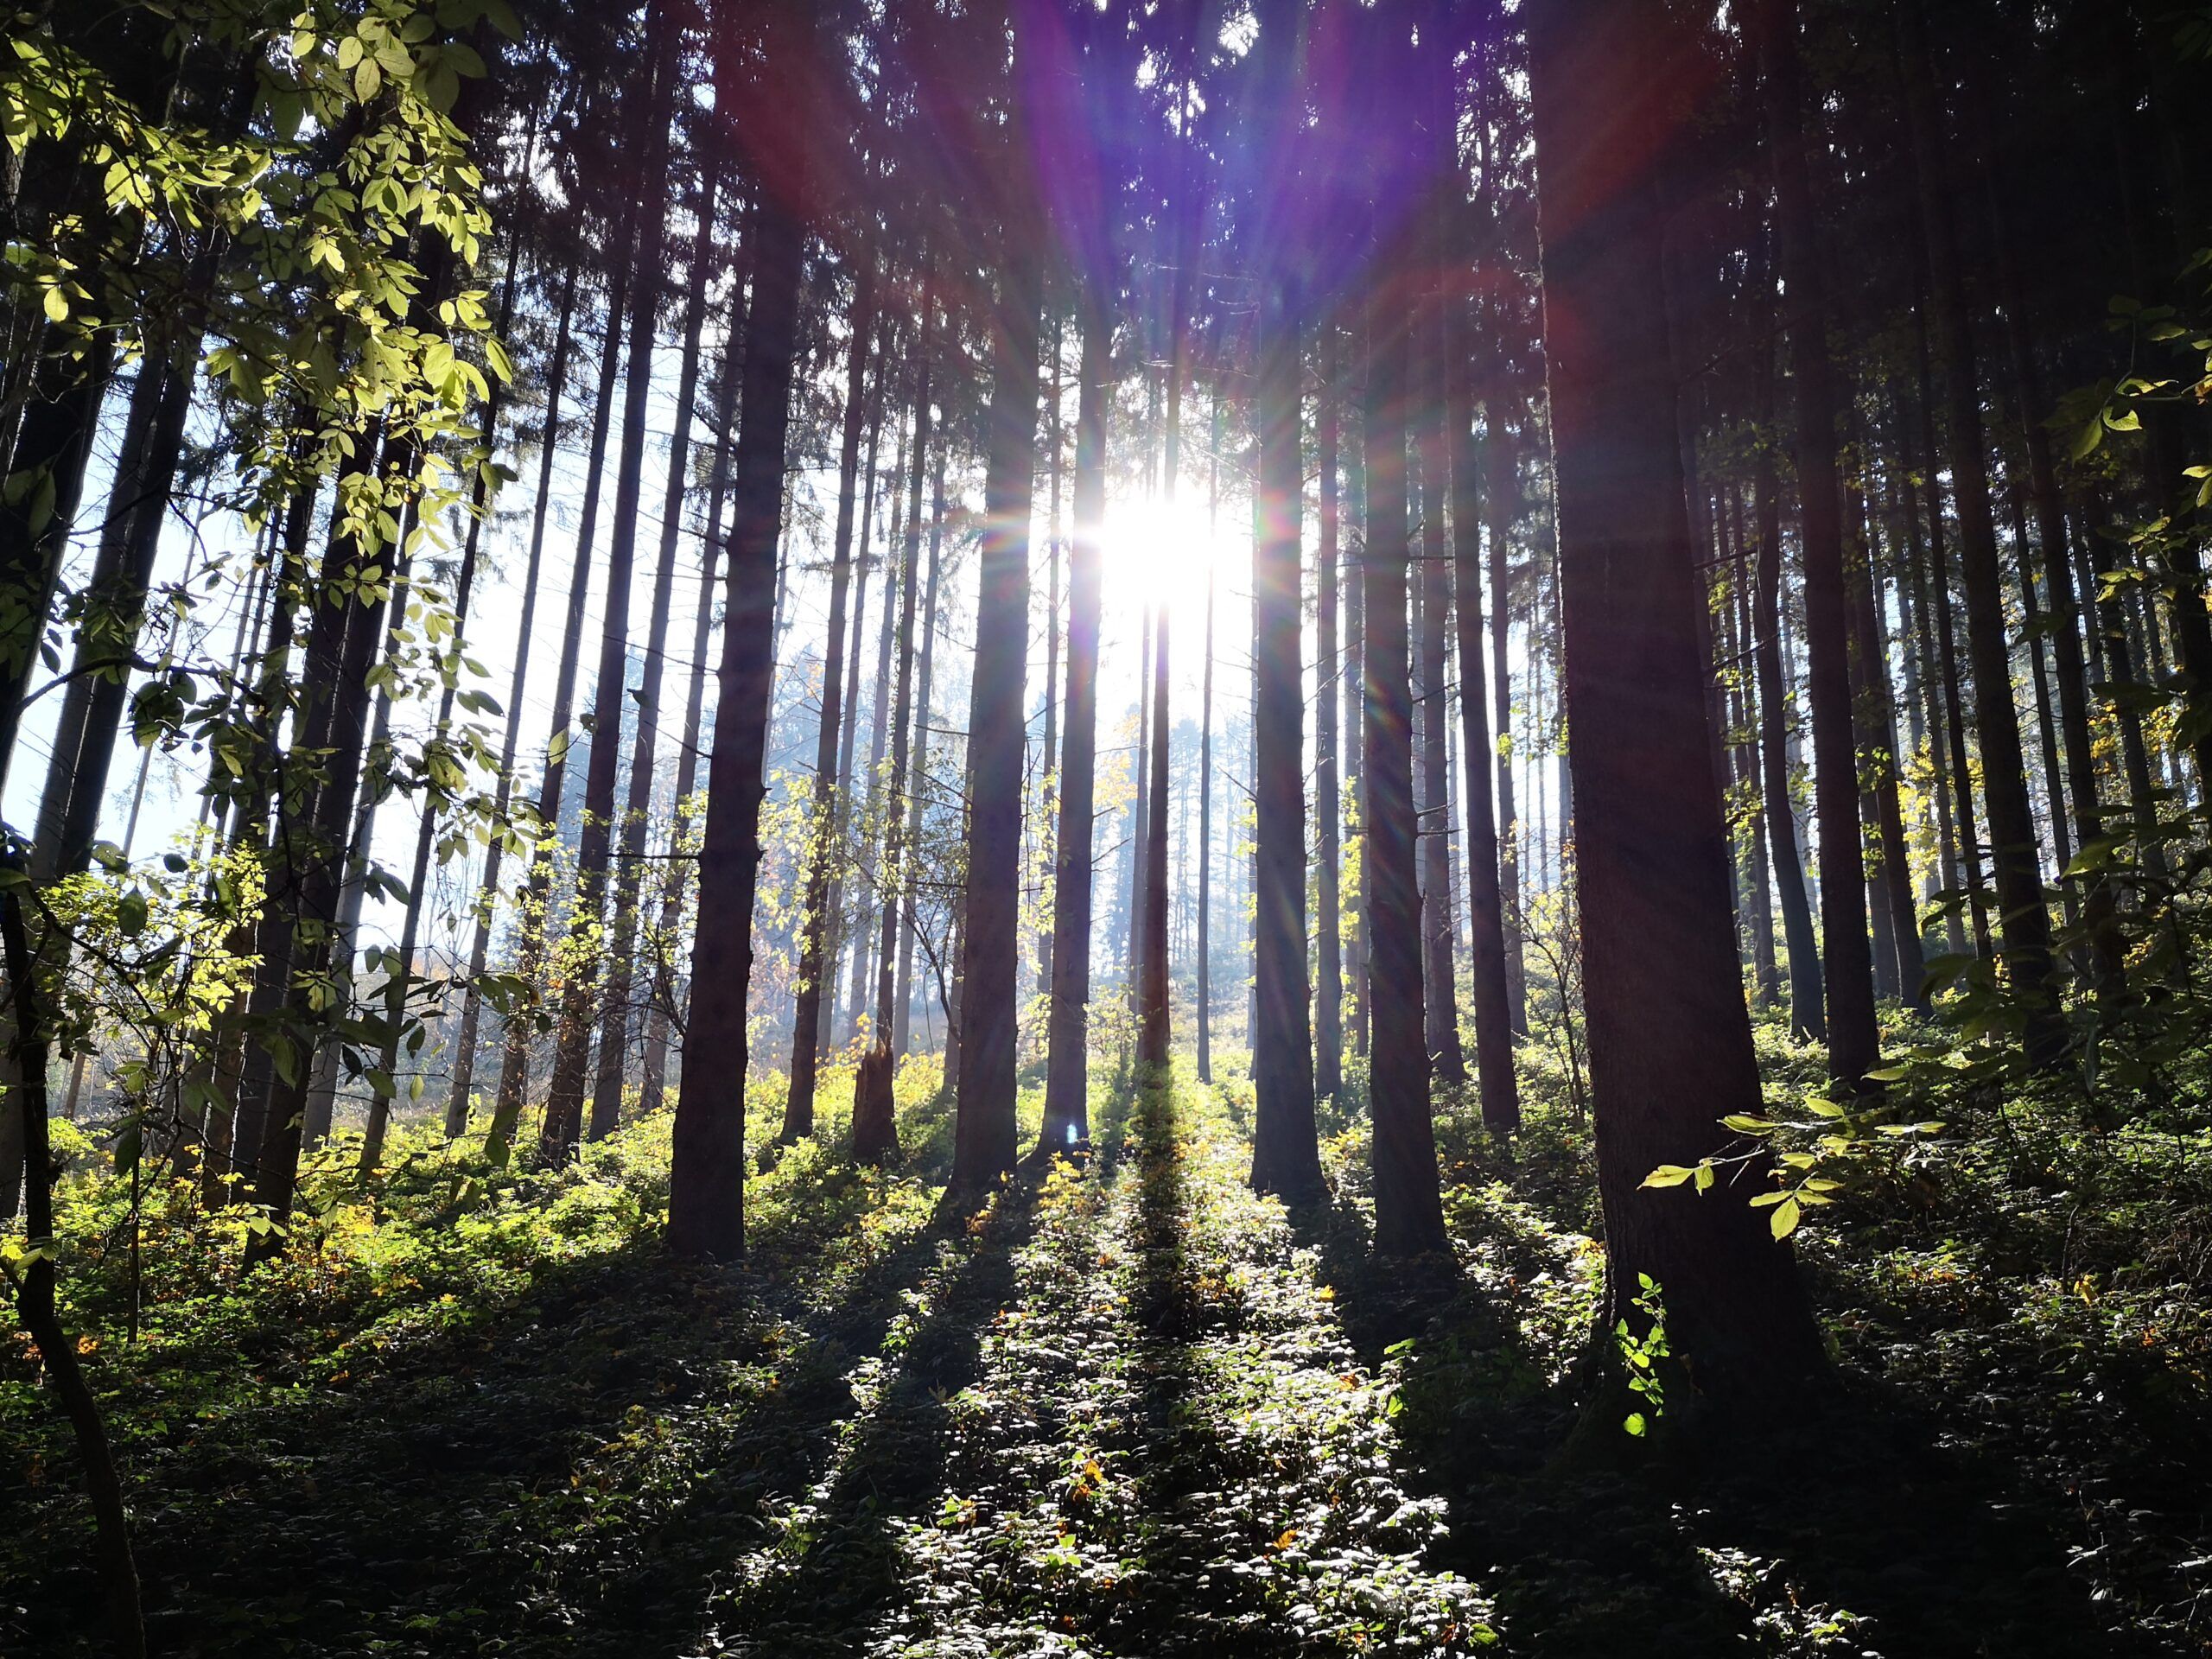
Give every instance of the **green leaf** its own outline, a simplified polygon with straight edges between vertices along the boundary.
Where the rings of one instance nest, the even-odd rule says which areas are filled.
[[[1630,1413],[1624,1421],[1624,1427],[1626,1433],[1631,1436],[1640,1438],[1645,1436],[1648,1431],[1647,1420],[1642,1413]]]
[[[67,320],[69,310],[67,298],[58,285],[48,287],[42,295],[42,305],[45,315],[50,322],[56,324],[63,323]]]
[[[1782,1203],[1776,1206],[1770,1220],[1770,1230],[1773,1236],[1778,1240],[1788,1237],[1798,1225],[1801,1212],[1798,1199],[1793,1196],[1783,1198]]]
[[[1689,1181],[1696,1173],[1692,1167],[1663,1164],[1649,1173],[1640,1185],[1645,1188],[1665,1188],[1677,1186]]]

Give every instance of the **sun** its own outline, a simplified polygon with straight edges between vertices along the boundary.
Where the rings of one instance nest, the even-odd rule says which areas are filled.
[[[1203,499],[1179,499],[1172,504],[1160,495],[1134,494],[1109,503],[1105,543],[1108,582],[1116,591],[1115,602],[1149,607],[1165,605],[1176,628],[1201,622],[1209,585],[1219,567],[1226,543],[1225,524],[1217,520]]]

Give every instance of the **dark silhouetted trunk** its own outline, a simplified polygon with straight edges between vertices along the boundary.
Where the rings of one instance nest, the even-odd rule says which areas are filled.
[[[506,721],[495,796],[495,822],[504,822],[511,806],[513,772],[522,722],[522,707],[531,654],[553,464],[557,453],[561,403],[566,387],[578,264],[573,261],[564,272],[554,346],[547,373],[547,399],[542,434],[540,464],[518,624],[517,655],[505,709]],[[469,1119],[482,1001],[480,982],[486,971],[505,845],[505,836],[495,833],[488,848],[478,895],[466,988],[454,1052],[454,1070],[444,1126],[448,1139],[465,1133]]]
[[[1452,551],[1454,558],[1466,842],[1464,855],[1470,928],[1477,1077],[1484,1124],[1494,1133],[1508,1133],[1520,1127],[1521,1109],[1514,1071],[1510,974],[1491,785],[1492,744],[1485,689],[1481,557],[1480,461],[1473,432],[1472,399],[1467,378],[1472,315],[1470,296],[1457,292],[1447,296],[1446,404],[1451,446]]]
[[[1026,747],[1023,695],[1029,591],[1028,565],[1039,395],[1039,270],[1026,209],[1007,230],[998,305],[992,315],[992,389],[987,423],[986,525],[981,542],[976,642],[969,734],[972,785],[967,842],[967,899],[963,947],[963,1000],[952,1188],[974,1195],[1014,1166],[1016,1153],[1016,1061],[1022,775]],[[1014,79],[1018,89],[1027,67],[1017,26]],[[1027,125],[1017,111],[1007,142],[1019,145]]]
[[[1294,1204],[1314,1200],[1325,1192],[1318,1150],[1307,957],[1301,560],[1303,467],[1300,387],[1302,321],[1298,276],[1280,250],[1261,278],[1254,410],[1257,450],[1253,601],[1255,653],[1253,785],[1255,810],[1255,1027],[1250,1044],[1255,1097],[1252,1185]],[[1272,0],[1263,10],[1260,79],[1263,88],[1287,89],[1293,72],[1299,8],[1286,0]],[[1289,99],[1264,92],[1263,122],[1280,123]],[[1295,147],[1299,134],[1286,122],[1279,142]],[[1275,202],[1271,209],[1288,223],[1288,202]]]
[[[1831,1074],[1844,1089],[1858,1090],[1879,1061],[1848,655],[1849,626],[1843,510],[1837,463],[1839,397],[1827,338],[1829,317],[1803,126],[1806,114],[1795,0],[1763,0],[1758,20],[1766,89],[1766,119],[1775,178],[1780,270],[1789,309],[1786,317],[1792,372],[1793,446],[1800,495],[1809,714],[1813,734],[1827,1045]]]
[[[707,280],[715,262],[714,222],[719,179],[711,165],[699,190],[690,278],[652,603],[635,709],[629,785],[616,849],[615,887],[610,929],[612,945],[601,1000],[598,1057],[588,1130],[591,1139],[603,1138],[619,1125],[627,1073],[641,904],[667,665],[666,645],[673,605],[677,548],[690,472],[690,431],[696,412]]]
[[[846,666],[846,609],[850,589],[856,486],[866,403],[867,345],[874,327],[875,257],[871,246],[859,257],[849,330],[847,387],[842,423],[830,607],[811,810],[812,814],[793,1027],[793,1046],[782,1138],[793,1141],[812,1133],[823,982],[836,963],[826,950],[831,868],[837,855],[836,793],[839,747],[847,715],[843,685]]]
[[[1496,386],[1486,397],[1482,449],[1485,533],[1489,549],[1490,614],[1495,741],[1496,811],[1500,852],[1500,901],[1506,949],[1508,1010],[1515,1037],[1527,1036],[1525,941],[1522,894],[1521,836],[1513,773],[1511,679],[1509,651],[1510,585],[1510,529],[1518,486],[1514,441],[1505,423],[1505,397]]]
[[[1342,394],[1338,378],[1338,329],[1333,321],[1323,325],[1317,415],[1319,475],[1316,597],[1316,757],[1317,880],[1315,1037],[1317,1096],[1333,1099],[1343,1089],[1343,974],[1341,958],[1342,902],[1339,867],[1343,817],[1339,766],[1339,692],[1343,673],[1339,644],[1339,552],[1342,516],[1338,480]],[[1211,711],[1212,587],[1209,578],[1207,706]],[[1211,842],[1202,831],[1201,891],[1204,894]],[[1462,661],[1471,660],[1463,632]],[[1209,722],[1206,777],[1211,779]]]
[[[754,155],[772,159],[779,188],[763,191],[755,210],[753,283],[743,367],[720,692],[700,862],[700,887],[691,976],[693,988],[672,1137],[669,1243],[677,1255],[732,1259],[743,1251],[744,1108],[753,914],[761,853],[759,831],[773,664],[774,598],[802,268],[811,110],[808,93],[817,25],[791,0],[764,8],[765,60],[788,92],[768,118],[732,118]],[[734,94],[745,73],[730,46],[718,41],[715,73],[717,86]]]
[[[920,325],[922,335],[914,401],[915,422],[898,584],[901,602],[897,632],[896,688],[891,711],[890,757],[885,805],[874,1011],[869,1050],[856,1083],[852,1123],[852,1155],[861,1163],[887,1163],[899,1154],[894,1091],[897,1058],[893,1041],[899,938],[909,906],[906,788],[910,745],[922,495],[931,437],[931,375],[932,364],[934,289],[925,283]]]
[[[1412,1255],[1445,1248],[1424,1029],[1408,628],[1408,524],[1407,405],[1412,340],[1401,296],[1377,291],[1370,299],[1368,372],[1363,415],[1368,527],[1363,560],[1365,697],[1363,764],[1363,872],[1367,886],[1370,989],[1370,1098],[1372,1118],[1376,1249],[1385,1255]],[[1376,182],[1378,200],[1399,182],[1389,168],[1418,164],[1411,118],[1393,104],[1385,83],[1397,64],[1387,48],[1378,69],[1375,118],[1385,124],[1385,171]]]
[[[638,185],[644,219],[632,255],[632,283],[637,296],[630,312],[620,455],[617,473],[593,730],[577,850],[566,989],[556,1024],[554,1058],[539,1145],[540,1159],[556,1162],[573,1156],[581,1131],[591,1044],[594,994],[600,991],[601,948],[596,931],[605,908],[606,878],[613,850],[614,798],[626,696],[632,580],[640,512],[644,455],[667,212],[664,196],[668,168],[668,112],[673,102],[680,28],[669,0],[652,0],[645,25],[652,63],[651,90],[637,100],[641,112],[632,141],[643,159]]]
[[[1986,467],[1975,355],[1942,169],[1946,139],[1938,128],[1918,0],[1899,0],[1897,7],[1904,98],[1930,282],[1930,308],[1946,391],[1951,467],[1957,504],[1984,795],[2005,960],[2012,991],[2023,1006],[2024,1042],[2032,1064],[2049,1065],[2067,1043],[2052,982],[2049,919],[2037,861],[2011,677],[2001,577]]]
[[[1751,646],[1759,690],[1761,760],[1766,839],[1771,856],[1789,962],[1791,1029],[1801,1040],[1826,1040],[1825,998],[1816,937],[1796,832],[1787,728],[1788,690],[1783,666],[1779,492],[1772,450],[1762,446],[1754,469],[1754,619]],[[1762,366],[1763,404],[1771,410],[1771,358]]]
[[[531,1004],[508,1013],[501,1069],[486,1142],[486,1155],[495,1164],[505,1162],[525,1103],[538,979],[544,967],[554,861],[552,842],[558,822],[572,738],[570,728],[592,569],[613,391],[619,373],[632,267],[620,261],[612,278],[591,429],[592,435],[554,692],[546,755],[540,780],[537,818],[545,840],[535,852],[520,906],[517,978]],[[618,246],[630,236],[633,210],[625,207]]]
[[[1661,269],[1662,226],[1674,190],[1667,163],[1688,141],[1671,91],[1694,50],[1662,10],[1632,0],[1575,0],[1531,16],[1531,80],[1539,170],[1546,346],[1557,482],[1560,562],[1586,1008],[1609,1267],[1605,1329],[1623,1319],[1642,1331],[1641,1274],[1665,1287],[1668,1337],[1696,1393],[1721,1406],[1775,1413],[1821,1361],[1821,1339],[1788,1246],[1771,1238],[1763,1214],[1739,1203],[1643,1187],[1653,1169],[1734,1150],[1717,1116],[1761,1110],[1762,1096],[1729,912],[1726,830],[1710,766],[1694,608],[1698,601],[1675,424]]]

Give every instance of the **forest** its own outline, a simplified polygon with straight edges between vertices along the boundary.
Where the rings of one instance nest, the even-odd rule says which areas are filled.
[[[0,1654],[31,1656],[2212,1656],[2212,5],[2185,0],[0,0]]]

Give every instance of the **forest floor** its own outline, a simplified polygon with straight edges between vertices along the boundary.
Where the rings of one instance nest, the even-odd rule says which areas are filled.
[[[1844,1401],[1786,1447],[1700,1468],[1603,1436],[1606,1455],[1563,1461],[1600,1268],[1574,1135],[1532,1133],[1511,1166],[1446,1116],[1454,1258],[1408,1270],[1369,1255],[1355,1122],[1334,1126],[1330,1205],[1296,1216],[1248,1192],[1249,1084],[1201,1086],[1180,1069],[1171,1089],[1099,1093],[1092,1156],[1030,1167],[974,1214],[947,1213],[932,1183],[947,1126],[929,1077],[902,1079],[910,1175],[863,1173],[802,1142],[751,1186],[752,1255],[734,1270],[672,1263],[656,1241],[665,1192],[666,1120],[632,1126],[569,1173],[510,1176],[488,1200],[465,1166],[416,1148],[375,1193],[329,1202],[281,1269],[242,1281],[232,1238],[179,1205],[147,1222],[143,1315],[124,1328],[113,1179],[75,1182],[65,1226],[105,1237],[74,1313],[117,1427],[148,1580],[155,1650],[164,1655],[1150,1655],[1503,1652],[1542,1655],[2206,1653],[2209,1626],[2189,1596],[2205,1529],[2204,1427],[2054,1382],[2045,1344],[2006,1348],[2002,1313],[1946,1333],[1973,1274],[1923,1272],[1938,1302],[1912,1308],[1893,1262],[1807,1248],[1850,1382]],[[0,1567],[0,1654],[99,1652],[96,1589],[73,1458],[20,1347],[1,1359]]]

